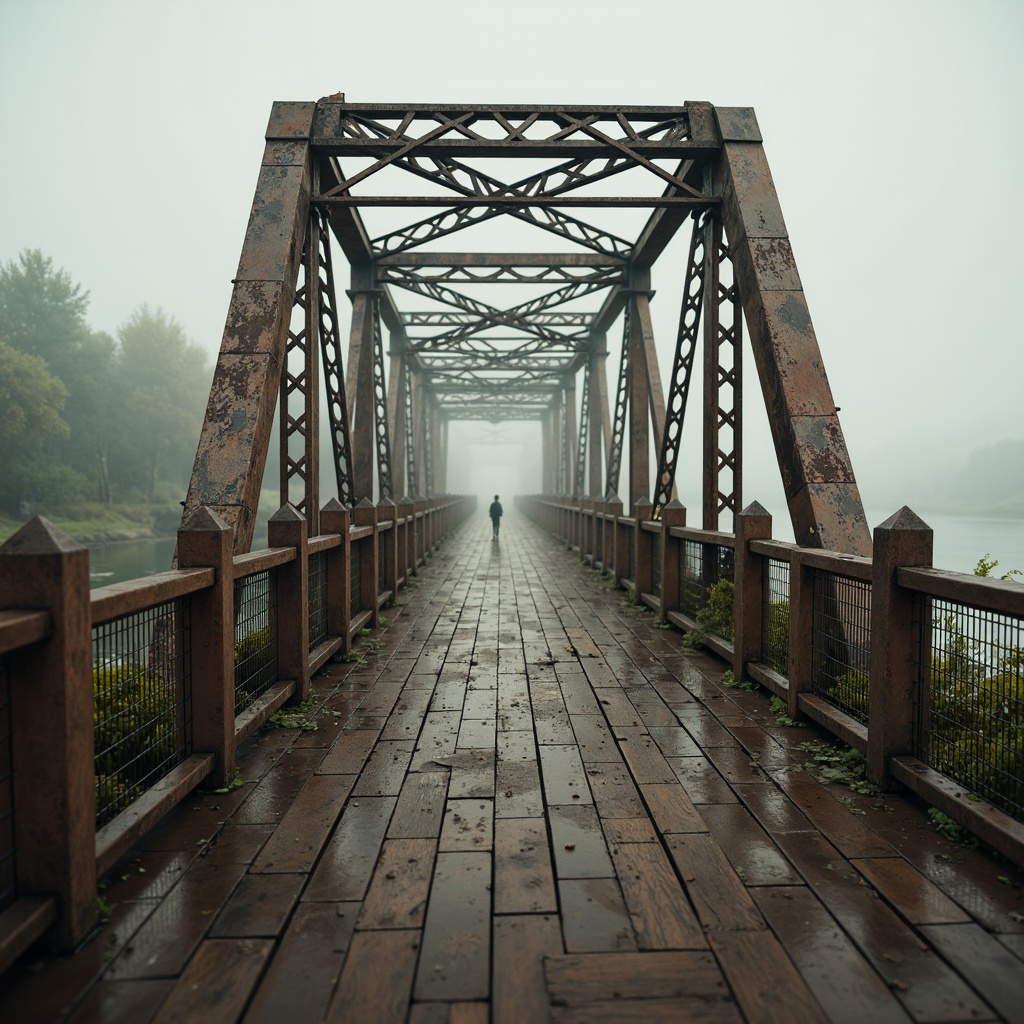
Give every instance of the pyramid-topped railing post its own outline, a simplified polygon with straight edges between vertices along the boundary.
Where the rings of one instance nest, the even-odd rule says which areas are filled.
[[[10,684],[10,700],[14,847],[18,892],[26,896],[57,896],[56,921],[51,935],[54,947],[68,952],[84,939],[95,924],[96,874],[92,659],[88,549],[39,516],[0,546],[0,610],[38,610],[50,613],[50,636],[6,655]],[[49,922],[49,916],[39,922],[40,928]]]
[[[376,528],[378,517],[378,508],[367,498],[362,498],[353,510],[353,525],[357,527],[373,527],[368,536],[359,540],[360,548],[359,568],[360,572],[359,589],[362,608],[371,612],[370,627],[376,627],[379,616],[378,584],[379,536]]]
[[[309,659],[308,526],[306,519],[293,505],[287,503],[268,521],[268,546],[272,548],[291,547],[295,549],[295,558],[275,568],[275,585],[277,597],[278,649],[278,678],[282,681],[295,680],[295,689],[289,703],[302,703],[309,693]]]
[[[399,559],[400,563],[399,574],[404,581],[408,583],[409,576],[415,573],[415,504],[412,499],[407,496],[402,496],[398,502],[398,517],[401,524],[399,531]]]
[[[398,507],[394,501],[387,496],[378,501],[378,530],[383,562],[384,592],[390,592],[389,600],[393,601],[397,595],[399,568]],[[381,525],[390,523],[390,528],[381,530]]]
[[[753,502],[739,513],[736,519],[736,531],[734,555],[734,653],[733,672],[737,679],[744,680],[747,664],[763,661],[762,633],[764,581],[764,557],[750,552],[750,541],[771,538],[772,517],[758,502]]]
[[[905,506],[875,529],[871,601],[870,691],[867,766],[868,779],[883,788],[893,785],[889,769],[891,757],[914,753],[914,705],[919,682],[916,671],[919,636],[914,627],[914,594],[897,585],[897,569],[909,567],[931,567],[933,556],[933,531],[910,508]],[[924,651],[931,645],[921,645]]]
[[[678,611],[680,607],[680,554],[684,541],[672,535],[672,528],[686,526],[686,508],[676,499],[672,499],[662,510],[661,520],[662,524],[659,555],[661,562],[661,588],[659,613],[661,621],[665,622],[669,611]]]
[[[652,592],[653,584],[653,569],[652,560],[654,556],[655,534],[643,528],[643,524],[653,520],[653,507],[647,496],[640,496],[634,506],[635,525],[632,538],[633,550],[633,578],[636,599],[639,603],[642,594]]]
[[[320,522],[322,534],[339,534],[340,544],[327,550],[327,627],[329,637],[342,637],[342,650],[345,654],[350,650],[351,594],[349,584],[351,560],[349,529],[351,520],[350,512],[335,498],[331,498],[321,511]]]
[[[211,509],[201,505],[187,516],[177,534],[177,558],[179,568],[213,568],[215,573],[213,586],[193,594],[190,599],[190,624],[192,699],[192,748],[195,753],[213,752],[216,761],[209,783],[213,788],[222,788],[232,783],[235,768],[234,661],[235,640],[234,589],[232,554],[232,529]]]

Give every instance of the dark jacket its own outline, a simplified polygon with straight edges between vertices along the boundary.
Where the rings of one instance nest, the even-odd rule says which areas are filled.
[[[490,504],[489,513],[491,520],[499,520],[503,514],[503,510],[500,502],[495,501]]]

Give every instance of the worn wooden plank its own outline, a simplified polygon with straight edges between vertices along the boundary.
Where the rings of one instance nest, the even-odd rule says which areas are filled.
[[[653,739],[644,728],[620,728],[613,729],[618,741],[620,749],[630,769],[631,774],[638,785],[675,782],[675,776],[670,765]]]
[[[248,874],[243,878],[209,930],[208,935],[213,938],[277,937],[282,930],[306,880],[306,874],[280,874],[270,875]]]
[[[373,1021],[377,1024],[404,1024],[407,1015],[421,933],[416,930],[360,931],[354,936],[326,1018],[328,1024],[345,1024],[352,1021]]]
[[[757,930],[765,927],[763,919],[737,872],[713,838],[707,834],[676,834],[666,837],[666,844],[702,924],[711,933],[736,930]]]
[[[622,756],[611,732],[603,716],[599,714],[570,714],[570,720],[583,763],[589,763],[607,761],[618,762],[622,760]]]
[[[587,774],[578,748],[573,744],[540,745],[540,760],[546,800],[548,804],[594,803],[587,781]]]
[[[298,872],[311,870],[329,835],[356,780],[356,776],[328,775],[313,775],[298,795],[252,865],[252,872]]]
[[[716,931],[709,936],[712,948],[720,963],[738,1004],[747,1020],[775,1024],[827,1024],[827,1016],[773,933],[766,931]]]
[[[449,799],[446,804],[440,839],[440,850],[444,852],[457,852],[488,851],[493,848],[494,803],[490,800],[480,799]]]
[[[650,1000],[692,997],[710,1001],[732,1001],[721,970],[710,952],[670,951],[550,955],[544,962],[545,979],[551,1001],[555,1006],[579,1007],[616,1000]]]
[[[626,904],[630,914],[640,949],[701,949],[707,946],[703,931],[661,844],[641,843],[637,844],[619,844],[612,848],[612,857]]]
[[[340,970],[353,936],[360,905],[356,903],[302,903],[297,908],[246,1013],[245,1024],[278,1024],[283,1020],[321,1020],[334,990]]]
[[[548,813],[557,874],[559,878],[579,878],[612,877],[614,872],[596,810],[593,806],[582,805],[578,806],[553,806],[548,808]]]
[[[898,856],[889,858],[855,859],[850,861],[851,865],[861,872],[886,900],[896,908],[902,916],[915,925],[966,923],[971,922],[971,917],[909,863]]]
[[[709,760],[703,757],[675,757],[667,759],[676,777],[687,793],[691,801],[696,805],[715,803],[738,802],[738,798]]]
[[[544,957],[563,953],[563,947],[558,918],[553,915],[521,915],[493,918],[493,977],[492,1016],[493,1024],[521,1024],[547,1019],[548,998],[544,980]]]
[[[387,835],[390,839],[411,838],[429,838],[439,836],[443,817],[448,781],[448,774],[441,772],[408,773],[402,786]]]
[[[396,801],[394,797],[379,798],[361,798],[349,802],[302,896],[302,900],[338,902],[361,900],[365,894]]]
[[[274,942],[268,939],[208,939],[202,943],[154,1018],[154,1024],[181,1024],[206,1022],[211,1019],[234,1020],[239,1018],[273,948]]]
[[[138,931],[132,941],[111,964],[106,975],[108,979],[150,978],[174,976],[180,972],[202,939],[210,923],[226,902],[243,875],[245,868],[243,864],[201,860],[190,868]]]
[[[708,831],[708,827],[681,785],[674,781],[666,784],[640,785],[640,791],[658,829],[662,834],[704,832]]]
[[[495,821],[494,858],[494,914],[545,913],[557,912],[557,903],[547,831],[542,818],[524,819],[505,818]]]
[[[647,817],[637,789],[625,764],[601,763],[587,765],[586,772],[591,792],[601,818]]]
[[[394,839],[385,841],[368,889],[358,921],[359,929],[400,928],[422,928],[438,840],[431,838],[416,839]]]
[[[337,738],[333,745],[320,763],[316,771],[320,774],[355,775],[361,770],[377,739],[376,733],[368,730],[346,729]]]
[[[490,934],[492,857],[490,853],[439,853],[429,902],[414,990],[416,1000],[469,1000],[487,998],[490,993]]]
[[[382,740],[416,740],[423,722],[432,695],[430,690],[411,688],[407,683],[402,691],[395,707],[389,716],[381,736]]]
[[[461,716],[461,712],[457,710],[427,712],[414,753],[411,766],[414,771],[444,770],[434,762],[434,758],[445,757],[455,754]]]
[[[808,888],[787,886],[761,888],[753,894],[760,909],[804,980],[832,1022],[869,1021],[873,1024],[906,1024],[908,1018],[891,988],[872,968],[832,917]]]
[[[802,878],[775,844],[758,824],[742,804],[721,804],[701,805],[700,814],[715,839],[746,885],[751,886],[763,885],[802,884]]]
[[[600,952],[638,949],[636,936],[616,878],[589,878],[584,879],[560,879],[558,885],[561,907],[562,926],[566,952]]]
[[[495,796],[495,814],[497,818],[510,817],[537,817],[542,815],[544,810],[544,802],[541,788],[539,764],[536,760],[501,760],[499,748],[499,759],[496,769]]]
[[[413,744],[409,741],[379,741],[375,746],[352,792],[353,797],[368,797],[392,795],[398,797],[413,754]]]

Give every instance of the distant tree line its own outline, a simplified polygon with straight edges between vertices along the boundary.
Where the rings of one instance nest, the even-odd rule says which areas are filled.
[[[140,306],[119,328],[115,339],[87,324],[88,294],[39,250],[26,250],[15,260],[0,265],[0,509],[13,514],[36,505],[64,505],[87,501],[130,503],[170,501],[182,498],[190,475],[211,378],[210,363],[201,348],[189,342],[181,326],[161,310]]]

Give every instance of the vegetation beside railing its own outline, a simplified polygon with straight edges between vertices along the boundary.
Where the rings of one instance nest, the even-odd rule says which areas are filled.
[[[271,519],[268,550],[231,556],[232,532],[207,508],[198,509],[178,532],[178,570],[89,591],[88,550],[37,518],[0,548],[0,970],[53,924],[55,945],[72,949],[95,923],[96,877],[201,781],[216,788],[233,784],[237,746],[287,703],[301,707],[308,697],[310,675],[333,655],[349,652],[355,633],[378,624],[382,609],[456,524],[471,513],[476,499],[456,497],[373,505],[365,501],[349,511],[333,500],[319,515],[323,534],[310,540],[304,518],[289,505]],[[34,772],[13,772],[14,763],[36,765]]]
[[[685,510],[674,501],[653,521],[646,502],[638,503],[635,517],[626,516],[619,500],[518,498],[519,508],[578,552],[582,561],[599,569],[684,632],[683,648],[707,647],[728,660],[737,685],[760,684],[773,696],[773,710],[781,720],[812,719],[864,754],[869,784],[884,787],[905,785],[1020,864],[1024,855],[1024,585],[988,576],[994,564],[983,558],[975,577],[931,569],[931,530],[906,508],[876,529],[874,560],[771,540],[771,517],[756,504],[739,515],[737,535],[686,528]],[[657,593],[645,593],[644,581],[657,580]]]

